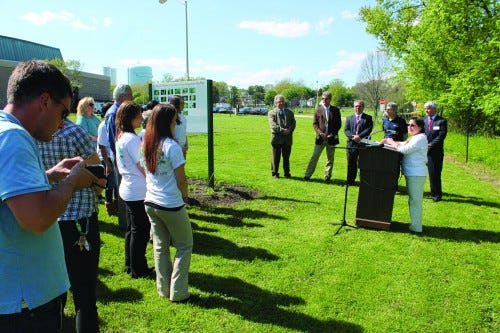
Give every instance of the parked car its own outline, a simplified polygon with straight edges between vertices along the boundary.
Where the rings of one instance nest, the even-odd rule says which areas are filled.
[[[240,108],[238,112],[238,114],[251,114],[252,108],[250,107],[242,107],[244,108]]]
[[[267,115],[269,111],[268,109],[264,107],[259,107],[261,108],[257,108],[259,109],[259,113],[257,114],[263,115]]]
[[[220,107],[216,106],[214,106],[213,109],[213,113],[219,113]]]
[[[222,113],[230,114],[233,113],[233,109],[231,107],[227,106],[221,106],[220,108],[219,106],[219,111],[217,112]]]

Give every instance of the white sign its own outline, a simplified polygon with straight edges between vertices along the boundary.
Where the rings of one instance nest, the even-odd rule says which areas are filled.
[[[163,84],[152,84],[152,99],[156,100],[161,103],[168,103],[170,99],[173,95],[180,95],[184,100],[184,109],[182,113],[187,119],[187,133],[208,133],[207,118],[208,112],[207,105],[208,101],[207,80],[202,80],[200,81],[182,81]]]

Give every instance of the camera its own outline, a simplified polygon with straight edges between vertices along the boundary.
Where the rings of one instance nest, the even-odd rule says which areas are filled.
[[[99,164],[94,164],[92,165],[87,165],[85,168],[98,178],[106,179],[105,172],[105,167]]]

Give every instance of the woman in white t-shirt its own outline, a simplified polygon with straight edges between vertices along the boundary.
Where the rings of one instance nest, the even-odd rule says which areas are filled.
[[[185,159],[188,150],[187,127],[187,121],[182,112],[184,108],[184,100],[181,96],[175,95],[170,98],[170,104],[174,106],[177,111],[177,116],[176,125],[173,134],[174,138],[177,142],[181,148]]]
[[[121,104],[117,111],[115,122],[116,128],[116,154],[115,158],[118,170],[122,178],[119,187],[119,195],[125,203],[127,224],[125,238],[125,264],[128,272],[132,278],[154,278],[154,270],[148,267],[145,254],[149,237],[150,227],[150,223],[144,207],[144,200],[146,192],[145,172],[139,161],[139,151],[141,142],[140,138],[136,135],[135,130],[141,126],[142,120],[142,108],[130,100]]]
[[[141,150],[141,163],[146,171],[146,178],[147,188],[145,201],[146,211],[152,224],[152,228],[157,290],[161,297],[169,298],[173,302],[186,302],[190,300],[190,295],[188,289],[188,275],[193,244],[193,236],[188,214],[183,199],[187,198],[188,188],[184,168],[185,160],[180,145],[174,140],[173,133],[176,125],[177,113],[176,109],[170,104],[158,104],[154,109],[148,120]],[[177,250],[172,264],[170,253],[170,244]]]
[[[427,177],[427,138],[424,131],[424,123],[423,119],[416,117],[412,117],[409,122],[407,131],[411,134],[411,138],[403,142],[395,141],[391,138],[382,139],[381,143],[389,144],[396,148],[399,152],[403,154],[402,167],[402,172],[406,180],[409,197],[408,201],[410,214],[411,223],[409,227],[410,231],[417,233],[422,233],[423,200],[424,184]]]

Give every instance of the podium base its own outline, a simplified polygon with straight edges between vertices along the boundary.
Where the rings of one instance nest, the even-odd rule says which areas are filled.
[[[389,222],[372,220],[360,218],[356,218],[356,225],[358,226],[377,229],[389,230],[390,228],[391,223]]]

